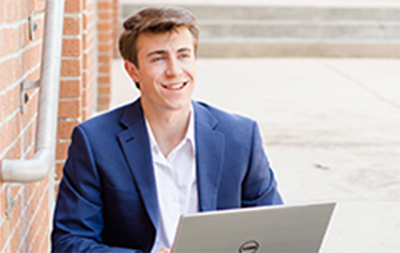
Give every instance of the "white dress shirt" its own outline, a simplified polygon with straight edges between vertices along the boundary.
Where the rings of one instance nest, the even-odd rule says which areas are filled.
[[[145,120],[149,138],[156,184],[159,208],[158,215],[158,225],[155,242],[152,249],[152,253],[164,247],[171,248],[174,240],[180,217],[182,214],[198,212],[198,197],[197,190],[196,167],[194,128],[194,114],[192,109],[187,132],[184,138],[170,153],[167,158],[160,150],[147,119]]]

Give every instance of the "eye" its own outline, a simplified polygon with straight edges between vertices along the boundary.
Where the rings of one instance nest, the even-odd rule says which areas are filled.
[[[190,58],[192,56],[188,53],[183,53],[179,55],[179,58],[183,59],[188,58]]]
[[[162,56],[156,56],[152,58],[151,59],[152,62],[156,62],[164,60],[164,57]]]

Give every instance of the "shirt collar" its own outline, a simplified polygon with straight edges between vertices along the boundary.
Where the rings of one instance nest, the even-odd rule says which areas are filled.
[[[195,153],[195,133],[194,128],[195,130],[194,123],[194,111],[191,105],[191,111],[190,116],[189,123],[187,131],[185,138],[185,139],[189,141],[192,147],[193,155],[194,157]]]
[[[194,111],[192,106],[191,105],[190,111],[190,115],[189,124],[184,139],[179,143],[177,147],[186,142],[189,141],[190,144],[192,148],[193,156],[195,156],[195,141],[194,120]],[[156,152],[158,154],[160,151],[157,142],[153,133],[150,125],[146,117],[147,116],[144,116],[146,127],[148,133],[150,144],[150,145],[152,152]]]

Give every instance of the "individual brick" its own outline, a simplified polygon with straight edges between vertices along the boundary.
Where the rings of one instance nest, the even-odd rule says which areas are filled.
[[[79,16],[75,16],[77,17],[64,17],[64,22],[63,29],[64,35],[80,35],[82,32],[82,18]]]
[[[62,60],[61,71],[61,76],[64,77],[78,77],[81,75],[82,71],[82,64],[81,59],[77,58],[78,59],[64,59]]]
[[[77,38],[64,38],[62,44],[63,42],[62,49],[62,56],[65,57],[71,57],[75,56],[77,57],[81,55],[82,53],[82,41],[79,37]]]
[[[60,83],[60,98],[78,98],[81,96],[82,90],[82,81],[81,79],[77,79],[75,80],[61,80]]]
[[[75,100],[63,100],[59,101],[59,107],[58,116],[61,118],[78,118],[82,115],[80,115],[81,107],[81,100],[77,99],[73,99]]]

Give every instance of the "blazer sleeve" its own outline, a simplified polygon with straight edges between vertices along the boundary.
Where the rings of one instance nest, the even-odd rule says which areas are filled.
[[[242,207],[269,205],[283,204],[282,199],[278,191],[275,177],[263,148],[259,129],[256,122],[254,122],[253,126],[250,156],[248,168],[242,187]]]
[[[104,226],[102,214],[103,207],[101,179],[96,168],[96,162],[94,158],[89,140],[83,129],[79,126],[74,129],[72,136],[72,143],[69,149],[69,157],[64,168],[64,176],[60,184],[59,192],[55,210],[52,235],[51,234],[52,252],[140,252],[137,250],[114,247],[110,247],[102,243],[101,233]]]

